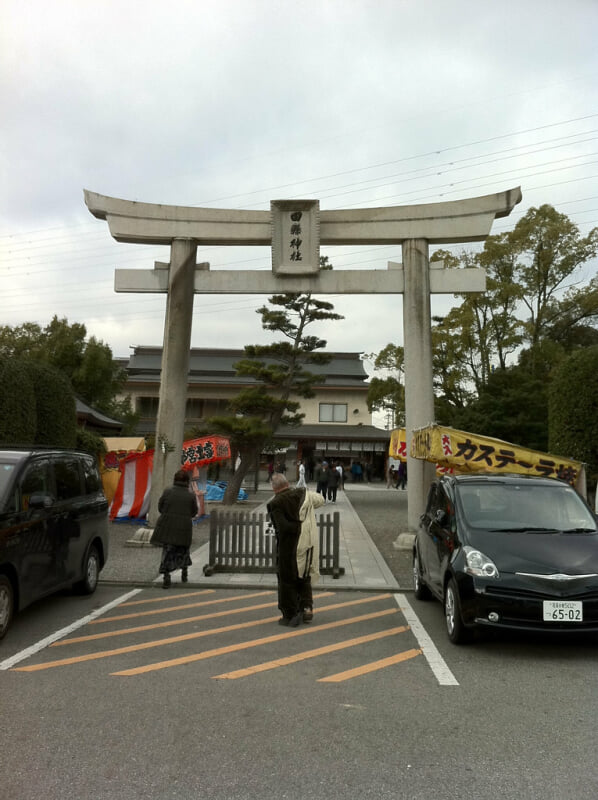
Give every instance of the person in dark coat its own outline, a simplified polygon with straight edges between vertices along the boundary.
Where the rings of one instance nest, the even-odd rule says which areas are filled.
[[[198,510],[195,495],[191,493],[189,488],[190,478],[189,473],[181,469],[175,473],[173,485],[165,490],[159,500],[158,509],[160,516],[156,524],[152,538],[152,543],[162,545],[162,556],[159,571],[163,576],[163,588],[169,588],[171,584],[171,571],[178,569],[182,570],[181,579],[183,583],[188,581],[188,568],[192,563],[190,556],[190,547],[192,540],[192,520],[197,514]]]
[[[291,488],[285,476],[280,473],[274,473],[272,480],[272,487],[275,495],[266,506],[276,533],[278,556],[277,576],[278,580],[278,606],[282,614],[279,624],[296,628],[301,622],[303,615],[303,604],[297,565],[297,545],[301,530],[300,509],[304,501],[306,489],[300,488]]]
[[[396,476],[396,481],[395,488],[403,490],[406,489],[407,477],[407,466],[406,462],[401,461],[399,465],[398,470]]]
[[[338,472],[334,466],[328,471],[327,495],[327,499],[332,502],[336,504],[338,484],[339,485],[340,476]]]
[[[326,500],[328,484],[329,476],[329,471],[328,462],[324,461],[317,466],[315,473],[316,487],[316,491],[321,494]]]

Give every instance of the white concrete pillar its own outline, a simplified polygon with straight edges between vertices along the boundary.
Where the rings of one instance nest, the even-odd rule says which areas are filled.
[[[428,251],[428,242],[424,239],[404,240],[402,245],[403,265],[405,284],[403,302],[404,347],[405,359],[405,399],[408,478],[407,486],[408,496],[408,524],[410,532],[417,530],[419,518],[425,509],[425,502],[430,484],[434,477],[435,469],[433,464],[409,457],[412,430],[426,425],[434,421],[434,407],[431,330],[430,283]]]
[[[184,432],[194,295],[194,284],[197,244],[194,239],[172,239],[163,349],[154,459],[148,524],[153,527],[158,517],[158,500],[164,489],[171,484],[175,473],[180,467]]]

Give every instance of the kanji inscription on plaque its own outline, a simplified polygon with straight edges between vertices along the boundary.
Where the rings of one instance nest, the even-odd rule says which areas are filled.
[[[318,273],[319,268],[319,200],[277,200],[271,202],[272,230],[272,256],[273,272],[280,274],[298,275]]]

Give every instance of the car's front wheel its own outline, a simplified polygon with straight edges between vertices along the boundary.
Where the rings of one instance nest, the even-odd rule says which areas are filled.
[[[88,551],[84,567],[83,579],[74,586],[76,590],[84,594],[92,594],[96,589],[98,584],[100,569],[100,557],[96,546],[92,545]]]
[[[468,642],[471,638],[471,632],[464,624],[462,619],[459,595],[455,580],[451,578],[448,583],[445,591],[444,602],[444,608],[446,627],[448,636],[451,642],[455,644],[462,644]]]
[[[14,593],[13,586],[9,578],[5,575],[0,575],[0,640],[4,637],[10,625],[14,611]]]
[[[428,587],[423,582],[421,576],[421,571],[419,557],[419,555],[416,548],[413,555],[413,588],[416,599],[421,600],[427,600],[431,598],[431,593]]]

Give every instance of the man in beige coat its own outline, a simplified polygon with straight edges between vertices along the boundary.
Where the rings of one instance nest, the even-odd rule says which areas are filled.
[[[323,496],[305,489],[291,488],[286,477],[278,472],[272,476],[273,499],[266,505],[276,533],[278,556],[278,604],[282,614],[279,624],[294,627],[302,622],[311,622],[313,615],[312,575],[316,580],[319,575],[319,532],[313,510],[325,502]]]
[[[300,593],[303,611],[303,622],[309,622],[313,621],[313,605],[312,584],[317,582],[319,578],[320,544],[320,538],[315,513],[315,509],[325,504],[325,499],[322,494],[306,490],[304,500],[299,511],[299,516],[301,523],[301,531],[297,546],[297,563]]]

